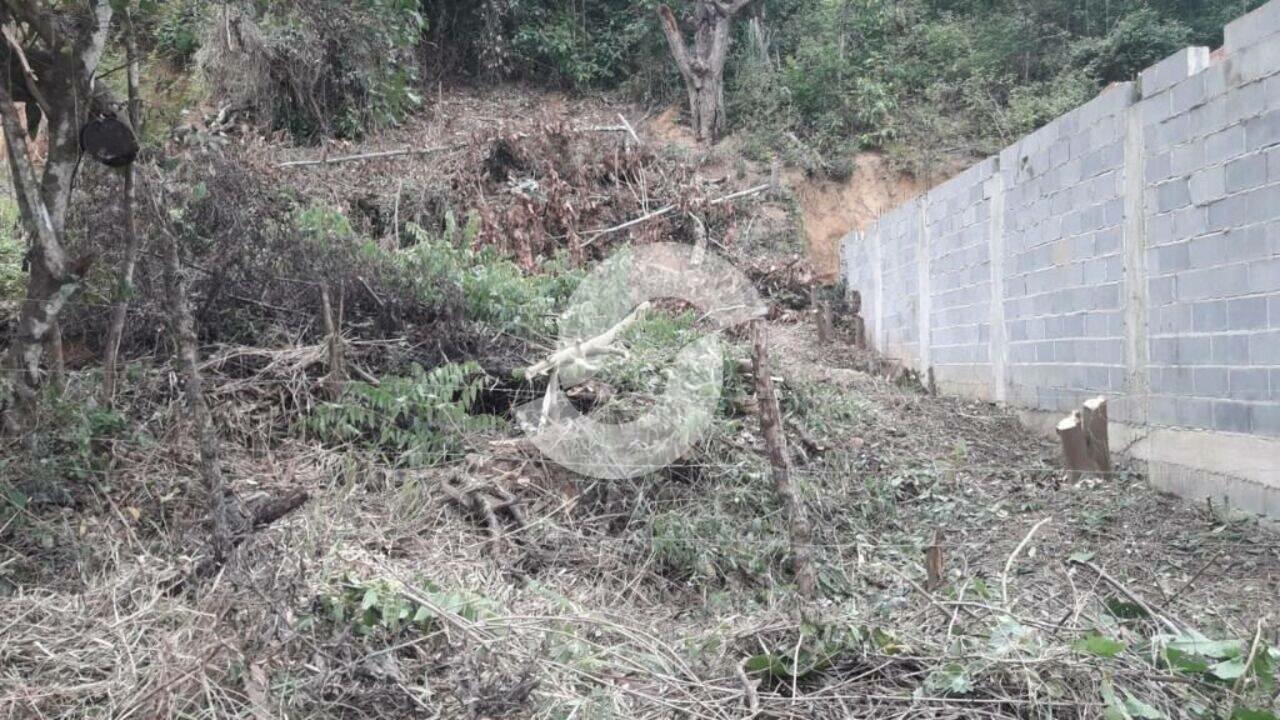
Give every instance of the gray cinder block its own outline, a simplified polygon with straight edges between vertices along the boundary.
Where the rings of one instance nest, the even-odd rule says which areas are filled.
[[[1213,428],[1228,432],[1249,432],[1251,427],[1251,408],[1247,404],[1229,401],[1213,402]]]
[[[1209,49],[1205,47],[1189,47],[1178,51],[1169,57],[1142,71],[1139,76],[1139,86],[1143,98],[1152,98],[1209,67]]]
[[[1229,54],[1234,54],[1280,32],[1280,2],[1273,1],[1227,24],[1224,30],[1225,41],[1224,46]]]
[[[1193,369],[1193,393],[1201,397],[1228,398],[1229,378],[1227,367],[1202,367]]]
[[[1247,119],[1244,123],[1245,137],[1245,148],[1251,151],[1271,146],[1280,143],[1280,108],[1258,116]]]
[[[1227,303],[1223,300],[1193,304],[1192,313],[1193,322],[1192,329],[1196,332],[1207,332],[1225,330],[1228,326]]]
[[[1233,193],[1258,187],[1265,184],[1268,176],[1267,163],[1267,156],[1263,153],[1256,153],[1230,161],[1225,167],[1225,192]]]
[[[1274,437],[1280,435],[1280,403],[1265,403],[1251,406],[1251,431],[1257,434]]]
[[[1229,388],[1228,393],[1230,398],[1243,401],[1265,401],[1270,398],[1269,379],[1269,370],[1260,368],[1231,368],[1229,372]]]
[[[1259,296],[1231,300],[1227,302],[1228,328],[1232,330],[1241,330],[1264,329],[1268,326],[1268,298]]]

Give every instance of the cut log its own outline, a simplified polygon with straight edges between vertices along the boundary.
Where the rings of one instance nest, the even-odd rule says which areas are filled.
[[[1109,444],[1107,402],[1105,397],[1097,397],[1084,402],[1082,410],[1082,421],[1086,436],[1086,443],[1089,456],[1097,471],[1101,473],[1111,473],[1112,467]]]
[[[1069,472],[1073,480],[1077,480],[1096,469],[1087,448],[1087,440],[1080,411],[1073,411],[1071,415],[1065,418],[1057,424],[1056,430],[1062,444],[1065,469]]]

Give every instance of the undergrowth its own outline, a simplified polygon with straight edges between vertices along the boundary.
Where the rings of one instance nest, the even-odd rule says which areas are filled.
[[[317,439],[334,444],[354,444],[378,452],[390,465],[412,467],[437,465],[462,454],[471,435],[502,428],[503,421],[496,416],[471,414],[471,409],[489,379],[475,362],[441,365],[428,371],[415,364],[407,376],[383,376],[377,384],[359,381],[347,383],[339,399],[319,405],[302,423]]]

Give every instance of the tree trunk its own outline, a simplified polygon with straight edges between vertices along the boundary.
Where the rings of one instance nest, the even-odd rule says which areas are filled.
[[[135,208],[136,202],[135,171],[131,163],[124,171],[124,228],[126,241],[125,254],[116,289],[116,298],[112,308],[104,352],[103,385],[102,391],[104,402],[112,404],[116,392],[118,355],[124,327],[128,312],[129,300],[133,292],[133,283],[140,243],[136,229]]]
[[[38,85],[33,72],[26,78],[41,96],[48,128],[49,150],[42,177],[38,178],[28,150],[27,135],[8,86],[0,87],[0,116],[8,145],[11,174],[23,222],[31,241],[31,269],[16,332],[3,366],[9,378],[8,393],[0,393],[0,430],[16,435],[31,418],[40,384],[40,359],[63,307],[77,288],[83,269],[71,274],[61,244],[75,167],[79,159],[78,130],[82,113],[88,105],[98,105],[108,99],[109,92],[91,92],[91,80],[99,64],[110,28],[112,9],[110,0],[89,0],[88,9],[91,17],[74,18],[75,37],[71,43],[48,32],[44,11],[33,5],[5,3],[12,20],[25,22],[32,30],[32,42],[44,42],[52,48],[39,55],[27,51],[28,58],[40,58]]]
[[[803,504],[798,497],[790,477],[790,464],[787,454],[785,436],[782,431],[781,414],[769,366],[766,336],[763,320],[754,320],[751,326],[753,346],[753,370],[755,377],[761,429],[769,457],[776,491],[784,507],[791,537],[793,564],[798,590],[803,597],[812,599],[816,586],[815,571],[811,561],[811,531]]]
[[[66,365],[62,334],[59,320],[55,318],[51,323],[47,339],[48,351],[50,358],[49,367],[50,385],[56,393],[61,393],[66,387]]]
[[[691,120],[698,142],[712,144],[716,142],[724,128],[726,119],[724,106],[723,73],[730,44],[731,18],[751,0],[696,0],[693,13],[694,25],[694,45],[689,47],[670,8],[664,4],[658,5],[657,12],[671,52],[685,83],[689,101]]]
[[[132,162],[124,170],[124,185],[123,206],[125,241],[124,257],[120,272],[105,343],[102,392],[104,401],[109,405],[113,402],[116,389],[118,353],[128,312],[129,300],[133,292],[133,282],[140,246],[135,217],[136,195],[136,175]],[[129,123],[135,135],[140,138],[141,133],[138,60],[132,18],[126,10],[125,19]]]
[[[0,87],[0,117],[8,144],[8,155],[13,185],[26,230],[31,238],[30,271],[25,299],[20,312],[17,329],[4,364],[4,369],[10,378],[12,403],[0,403],[0,419],[6,434],[16,435],[31,416],[40,384],[40,358],[51,328],[67,299],[75,289],[74,283],[65,286],[62,281],[66,271],[66,261],[53,220],[40,192],[39,185],[29,153],[26,132],[14,103],[6,88]]]
[[[210,513],[210,542],[214,564],[222,564],[234,546],[236,537],[246,530],[247,521],[242,507],[225,483],[220,464],[219,442],[203,390],[203,381],[199,366],[198,340],[181,271],[177,238],[166,230],[165,266],[164,273],[169,305],[169,325],[177,350],[173,360],[175,370],[182,379],[199,453],[199,471],[207,494]]]
[[[1060,439],[1063,453],[1064,467],[1068,472],[1072,480],[1079,480],[1096,469],[1087,449],[1087,439],[1080,410],[1074,412],[1059,422],[1056,427],[1056,431]]]

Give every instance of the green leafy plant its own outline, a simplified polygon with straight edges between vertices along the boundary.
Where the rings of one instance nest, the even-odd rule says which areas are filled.
[[[473,622],[497,615],[498,606],[488,598],[465,591],[448,591],[428,582],[411,594],[425,598],[425,603],[414,599],[394,585],[384,580],[363,581],[350,578],[343,581],[338,592],[319,598],[319,612],[309,621],[326,620],[340,626],[348,626],[358,635],[372,635],[378,633],[394,634],[411,628],[423,634],[440,628],[440,613],[456,615]]]
[[[400,466],[429,466],[439,464],[463,452],[467,435],[500,428],[503,420],[495,416],[469,414],[488,378],[474,362],[443,365],[428,371],[415,364],[408,376],[383,377],[378,385],[362,382],[348,382],[339,400],[322,404],[303,420],[305,428],[326,442],[358,444],[381,453],[389,461]]]
[[[200,33],[208,7],[208,0],[178,0],[167,2],[156,2],[152,0],[145,0],[139,4],[142,21],[150,20],[154,22],[153,36],[156,53],[176,65],[182,66],[190,62],[200,46]]]
[[[743,669],[748,673],[758,675],[775,684],[788,683],[808,678],[829,667],[844,654],[860,650],[866,642],[886,648],[893,645],[892,639],[884,633],[838,623],[823,623],[803,622],[800,628],[799,638],[781,645],[775,650],[754,655],[744,660]]]
[[[576,287],[582,275],[579,271],[570,269],[563,257],[543,264],[541,273],[527,275],[514,263],[491,248],[474,249],[472,245],[479,220],[472,214],[461,229],[450,212],[446,217],[445,234],[436,237],[414,223],[407,224],[405,231],[411,245],[386,257],[385,252],[373,245],[366,248],[367,253],[381,254],[404,274],[421,295],[434,296],[440,292],[438,283],[442,280],[456,282],[462,294],[466,319],[486,324],[494,331],[509,333],[528,338],[548,337],[556,332],[555,309],[563,304]]]

